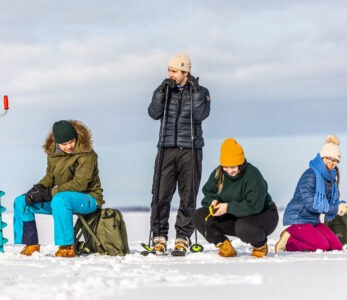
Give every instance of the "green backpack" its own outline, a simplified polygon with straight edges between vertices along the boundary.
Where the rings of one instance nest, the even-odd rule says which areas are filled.
[[[336,216],[333,220],[329,221],[326,220],[326,216],[325,219],[325,223],[335,234],[343,245],[347,244],[347,215],[343,215],[345,216]]]
[[[118,256],[123,256],[130,253],[125,223],[120,210],[107,208],[108,209],[99,209],[91,214],[85,215],[77,214],[78,219],[74,227],[75,243],[75,251],[78,256],[83,254],[98,253],[105,255]],[[81,241],[82,235],[83,237],[83,241]]]

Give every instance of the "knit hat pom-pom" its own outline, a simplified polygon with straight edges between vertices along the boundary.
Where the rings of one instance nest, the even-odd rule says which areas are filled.
[[[326,143],[331,143],[336,145],[340,145],[340,141],[338,137],[336,135],[330,134],[332,135],[327,136],[326,141]]]

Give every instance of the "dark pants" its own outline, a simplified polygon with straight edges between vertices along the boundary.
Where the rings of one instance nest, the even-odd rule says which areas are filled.
[[[277,226],[278,222],[278,212],[275,204],[270,207],[259,214],[245,217],[237,218],[231,214],[225,213],[227,214],[217,217],[209,216],[207,223],[205,219],[209,212],[208,208],[203,207],[198,209],[194,215],[193,220],[194,224],[198,230],[206,239],[210,243],[217,244],[223,242],[227,239],[226,235],[235,236],[241,239],[243,242],[248,243],[255,247],[262,247],[267,241],[267,236],[273,232]]]
[[[195,189],[193,189],[193,168],[192,149],[168,148],[164,147],[159,179],[159,188],[158,199],[155,199],[155,193],[157,177],[158,155],[156,159],[152,190],[153,196],[151,207],[152,207],[151,219],[153,236],[163,236],[167,238],[168,234],[169,226],[170,207],[171,201],[176,189],[177,184],[180,201],[175,227],[176,231],[176,237],[181,238],[190,238],[194,230],[192,219],[195,209],[195,205],[194,200],[198,192],[201,177],[202,163],[202,149],[195,149],[195,166],[194,179]]]

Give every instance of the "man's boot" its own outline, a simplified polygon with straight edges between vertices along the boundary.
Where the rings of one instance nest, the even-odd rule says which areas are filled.
[[[153,239],[155,254],[159,256],[164,255],[166,253],[167,249],[167,242],[165,237],[163,236],[156,236],[158,237],[154,237]]]
[[[181,238],[176,238],[175,242],[175,246],[173,251],[171,253],[172,256],[185,256],[187,252],[190,245],[190,242],[188,238],[185,239]]]

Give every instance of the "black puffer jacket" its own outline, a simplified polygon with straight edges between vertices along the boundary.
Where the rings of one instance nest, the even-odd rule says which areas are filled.
[[[189,85],[185,85],[184,89],[180,92],[176,87],[169,92],[169,100],[166,127],[164,131],[163,147],[172,147],[191,148],[191,98]],[[195,139],[194,137],[194,149],[201,149],[204,145],[203,134],[201,125],[202,121],[209,116],[210,108],[210,100],[209,91],[200,85],[200,92],[192,93],[193,107],[193,122]],[[153,94],[152,101],[148,109],[149,115],[155,120],[161,119],[161,123],[164,113],[165,93],[160,92],[158,87]]]

